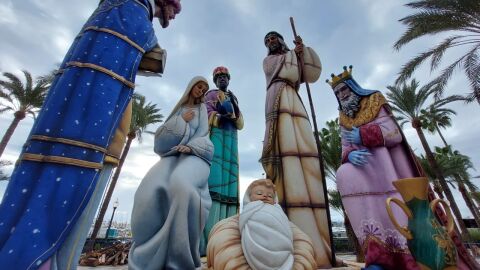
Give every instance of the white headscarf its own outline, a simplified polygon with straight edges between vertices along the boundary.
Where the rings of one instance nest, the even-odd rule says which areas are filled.
[[[177,111],[181,108],[184,103],[188,101],[189,95],[194,85],[198,83],[199,82],[204,82],[207,86],[207,90],[209,87],[208,82],[206,78],[202,76],[197,76],[193,78],[192,78],[185,91],[183,95],[177,103],[165,121],[166,122],[174,115],[175,115]]]

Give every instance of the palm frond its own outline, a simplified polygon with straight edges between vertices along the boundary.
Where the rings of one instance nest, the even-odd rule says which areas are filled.
[[[1,80],[0,83],[5,89],[11,92],[15,91],[15,89],[22,89],[24,88],[23,84],[19,78],[15,75],[12,73],[8,72],[4,72],[3,75],[5,77],[9,79],[11,81],[9,82],[8,82]]]
[[[3,89],[0,89],[0,97],[1,99],[5,99],[7,102],[12,103],[13,103],[13,101],[9,94],[6,93],[1,90]],[[1,82],[0,85],[1,87]]]
[[[463,63],[464,69],[468,79],[469,79],[471,89],[473,90],[469,95],[467,98],[467,101],[470,102],[476,99],[480,101],[480,58],[476,49],[475,51],[473,51],[468,55]]]
[[[25,88],[25,92],[28,94],[31,90],[32,92],[33,84],[33,80],[31,75],[28,71],[24,70],[21,71],[25,74],[24,75],[26,80]]]
[[[446,39],[443,42],[426,52],[421,53],[409,61],[404,65],[403,65],[398,77],[395,82],[397,84],[401,83],[405,81],[410,78],[415,70],[424,62],[431,57],[431,62],[430,66],[432,71],[437,68],[446,50],[452,46],[454,41],[464,36],[454,36]]]
[[[418,38],[425,35],[431,35],[446,31],[457,30],[469,31],[469,27],[475,29],[476,25],[470,23],[469,15],[463,13],[452,11],[428,10],[422,10],[414,14],[407,16],[399,20],[402,23],[408,26],[407,31],[394,43],[394,49],[399,50],[405,45]]]
[[[331,189],[326,192],[328,192],[329,200],[329,205],[338,212],[343,215],[342,204],[341,196],[338,190],[333,190]]]
[[[142,135],[145,131],[148,125],[158,123],[163,121],[163,115],[159,113],[160,109],[155,107],[157,105],[150,102],[146,105],[146,98],[142,95],[138,94],[134,94],[132,97],[133,106],[132,107],[132,117],[130,127],[130,132],[134,133],[139,142],[142,142]]]
[[[6,106],[5,107],[0,109],[0,113],[2,113],[8,111],[15,111],[12,107]]]
[[[439,98],[442,96],[446,86],[455,69],[460,67],[462,62],[466,56],[464,55],[455,61],[441,72],[441,74],[426,85],[424,86],[431,89],[432,89],[435,95],[435,98]]]

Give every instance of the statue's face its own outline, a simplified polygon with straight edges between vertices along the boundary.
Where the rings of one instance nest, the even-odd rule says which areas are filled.
[[[222,90],[228,89],[227,88],[229,84],[228,74],[227,76],[227,74],[221,74],[217,76],[216,82],[215,82],[217,87]]]
[[[159,17],[160,23],[162,27],[163,28],[167,28],[169,24],[169,21],[174,19],[175,17],[174,7],[173,5],[169,3],[165,3],[165,2],[161,0],[156,2],[159,4],[159,8],[155,13],[155,17]]]
[[[269,50],[270,52],[274,52],[278,51],[281,47],[280,41],[276,35],[270,35],[265,38],[265,44]]]
[[[201,97],[205,94],[208,89],[208,85],[203,82],[197,82],[192,88],[190,92],[190,94],[193,98],[197,99]]]
[[[349,99],[349,98],[352,94],[352,92],[348,86],[344,83],[340,83],[334,88],[334,92],[337,98],[340,102],[341,103]]]
[[[255,201],[259,201],[259,200],[269,204],[274,204],[274,200],[275,192],[273,188],[269,188],[263,185],[258,185],[254,187],[253,187],[250,194],[250,200],[251,202]]]

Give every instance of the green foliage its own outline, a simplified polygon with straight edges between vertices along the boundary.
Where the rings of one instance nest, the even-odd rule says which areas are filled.
[[[324,159],[325,164],[326,176],[335,181],[336,170],[337,171],[341,164],[341,135],[339,123],[337,117],[335,120],[331,120],[326,122],[326,127],[321,129],[318,135],[321,143],[322,155]]]
[[[24,70],[23,72],[25,77],[25,83],[22,82],[20,78],[13,74],[5,71],[2,75],[8,79],[6,80],[0,80],[0,100],[3,101],[0,105],[0,113],[8,111],[19,112],[30,115],[35,118],[36,114],[40,108],[42,106],[49,87],[51,83],[51,80],[46,80],[41,77],[37,79],[35,83],[30,73]]]
[[[419,89],[419,82],[414,79],[408,84],[405,82],[391,86],[387,86],[388,91],[386,95],[391,107],[394,112],[399,114],[395,117],[400,123],[402,127],[409,122],[420,121],[422,116],[422,111],[426,107],[426,103],[430,96],[436,91],[428,86],[424,86]],[[439,112],[445,112],[452,111],[443,107],[446,105],[455,101],[464,100],[463,97],[456,95],[453,95],[440,99],[435,100],[428,106],[434,113]],[[425,113],[423,113],[423,118],[425,118]]]
[[[344,211],[343,210],[343,206],[341,198],[341,196],[338,190],[336,190],[330,189],[332,190],[328,190],[329,204],[330,206],[343,216],[345,215]]]
[[[156,107],[158,105],[150,103],[146,104],[146,100],[144,96],[139,94],[134,94],[133,99],[132,114],[132,118],[130,126],[130,134],[136,136],[141,143],[143,132],[151,133],[153,132],[146,131],[147,126],[151,124],[162,122],[163,115],[159,113],[160,109]]]
[[[444,41],[425,52],[421,53],[406,63],[402,68],[397,79],[396,83],[400,83],[404,82],[412,76],[415,70],[429,59],[431,72],[438,69],[444,54],[449,49],[462,46],[468,46],[466,52],[441,71],[439,76],[426,85],[433,90],[437,99],[442,96],[446,86],[454,71],[459,68],[463,69],[469,81],[472,92],[467,97],[467,101],[472,101],[476,99],[480,104],[480,81],[479,77],[480,71],[480,2],[477,0],[423,0],[409,3],[406,6],[413,8],[415,13],[400,19],[400,22],[407,26],[406,32],[398,39],[394,45],[395,50],[400,50],[403,46],[420,37],[448,32],[452,32],[452,35],[444,39]]]
[[[438,131],[437,129],[440,127],[443,128],[451,127],[452,124],[451,119],[451,115],[456,115],[456,112],[451,109],[445,108],[436,108],[430,105],[427,109],[423,109],[419,112],[421,113],[420,118],[422,122],[422,128],[427,130],[432,134]]]
[[[472,240],[476,242],[480,242],[480,228],[468,228],[468,231],[470,235]]]
[[[458,151],[453,151],[450,146],[446,147],[435,147],[435,159],[442,171],[443,175],[447,181],[451,184],[454,182],[460,181],[467,186],[473,190],[475,190],[478,188],[471,181],[471,176],[468,171],[469,169],[473,169],[473,164],[468,156],[462,154]],[[436,178],[434,173],[425,156],[421,155],[422,156],[418,157],[422,167],[427,175],[432,180]]]

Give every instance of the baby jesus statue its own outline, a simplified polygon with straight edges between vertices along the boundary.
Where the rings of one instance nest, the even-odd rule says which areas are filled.
[[[222,220],[215,225],[210,234],[207,249],[207,261],[208,269],[223,270],[237,269],[246,270],[264,270],[316,269],[313,247],[310,238],[297,227],[291,223],[276,200],[275,187],[270,179],[259,179],[251,183],[244,196],[243,203],[243,211],[238,215]]]

